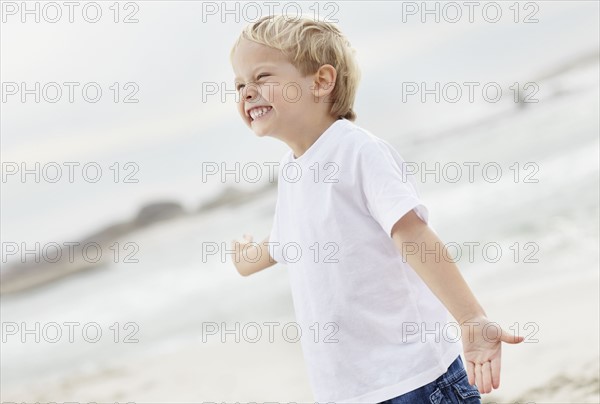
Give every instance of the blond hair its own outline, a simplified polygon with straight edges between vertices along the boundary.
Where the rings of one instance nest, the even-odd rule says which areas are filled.
[[[332,103],[329,114],[338,118],[344,118],[354,122],[356,115],[353,106],[360,77],[360,71],[355,56],[356,51],[352,48],[350,43],[338,28],[334,24],[318,20],[305,16],[293,18],[283,15],[269,15],[261,18],[255,22],[245,27],[231,50],[230,58],[232,58],[237,47],[242,38],[276,49],[281,51],[303,76],[315,73],[322,65],[329,64],[336,68],[337,75],[334,89],[331,94]]]

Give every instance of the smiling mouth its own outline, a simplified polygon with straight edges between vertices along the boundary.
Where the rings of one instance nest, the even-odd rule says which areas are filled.
[[[259,120],[267,115],[271,112],[273,108],[271,107],[262,107],[264,108],[260,108],[252,109],[249,114],[251,122],[256,121],[254,120]]]

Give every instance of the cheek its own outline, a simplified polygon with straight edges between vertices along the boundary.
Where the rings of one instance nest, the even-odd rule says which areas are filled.
[[[269,103],[276,106],[278,110],[286,110],[293,106],[295,102],[296,96],[297,91],[289,85],[283,86],[279,85],[271,88],[269,90],[265,89],[263,96],[265,100]]]
[[[296,103],[305,101],[306,97],[310,96],[310,94],[299,84],[293,84],[295,85],[289,87],[286,96]]]
[[[277,86],[263,85],[261,85],[258,89],[257,99],[263,100],[264,102],[271,103],[277,98]]]
[[[304,104],[310,99],[311,95],[300,83],[291,83],[283,90],[281,94],[281,98],[291,107],[295,105],[299,105]]]

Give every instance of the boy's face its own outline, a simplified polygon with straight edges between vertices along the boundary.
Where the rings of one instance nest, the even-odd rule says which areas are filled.
[[[242,38],[232,58],[233,69],[236,77],[235,84],[238,91],[238,111],[246,124],[259,136],[267,135],[283,139],[292,136],[296,128],[303,128],[316,111],[317,104],[314,100],[312,91],[314,84],[313,79],[310,75],[303,77],[297,69],[287,59],[281,51]]]

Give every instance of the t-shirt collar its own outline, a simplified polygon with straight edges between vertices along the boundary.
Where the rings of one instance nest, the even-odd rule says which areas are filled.
[[[293,150],[289,150],[288,161],[298,163],[302,163],[310,159],[310,156],[314,155],[317,151],[317,150],[322,148],[325,143],[336,133],[340,132],[349,122],[347,119],[343,118],[342,119],[338,119],[331,124],[316,140],[302,155],[297,158],[294,158]]]

